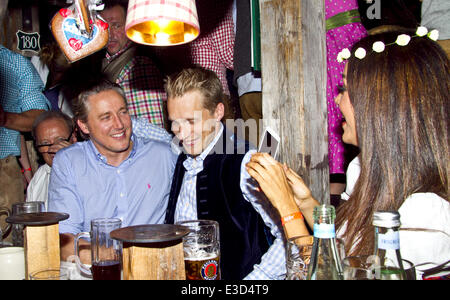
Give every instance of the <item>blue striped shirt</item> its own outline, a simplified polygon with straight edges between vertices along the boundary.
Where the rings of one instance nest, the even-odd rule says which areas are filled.
[[[155,140],[163,142],[169,144],[172,142],[173,136],[168,133],[165,129],[153,124],[146,118],[140,117],[130,116],[132,121],[132,128],[133,134],[141,138],[146,142],[151,140]]]
[[[29,60],[20,54],[13,52],[0,45],[0,104],[5,112],[17,113],[21,113],[26,111],[36,109],[47,110],[51,107],[49,102],[42,92],[44,85],[38,73],[35,68]],[[20,133],[17,131],[0,127],[0,160],[11,155],[16,156],[20,156]]]

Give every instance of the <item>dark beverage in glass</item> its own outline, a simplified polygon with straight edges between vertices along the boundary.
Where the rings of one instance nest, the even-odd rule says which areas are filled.
[[[94,280],[120,280],[121,278],[121,267],[120,262],[116,261],[98,261],[100,262],[95,262],[93,263],[91,268],[92,274]]]
[[[184,263],[185,261],[186,280],[220,280],[219,256],[212,254],[214,255],[209,257],[191,258],[185,258]]]
[[[121,227],[121,220],[117,218],[99,218],[91,220],[91,232],[82,232],[77,234],[74,241],[75,249],[75,260],[77,265],[82,273],[93,277],[94,280],[120,280],[122,253],[122,242],[115,240],[110,237],[110,232]],[[92,265],[90,268],[82,263],[79,256],[79,238],[90,238],[91,242],[91,257]]]

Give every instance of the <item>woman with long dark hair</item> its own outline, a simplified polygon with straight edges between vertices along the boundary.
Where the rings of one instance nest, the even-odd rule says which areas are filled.
[[[372,216],[375,211],[388,210],[400,211],[401,219],[400,241],[402,257],[416,264],[427,262],[442,263],[450,258],[450,207],[448,195],[449,155],[448,132],[450,77],[450,64],[446,55],[437,43],[426,36],[421,37],[410,33],[391,32],[367,37],[358,42],[344,58],[348,58],[341,94],[335,99],[345,119],[343,123],[343,142],[359,146],[360,173],[349,199],[338,207],[336,226],[339,235],[344,238],[347,255],[373,254],[374,248],[374,230],[372,224]],[[312,227],[312,209],[318,203],[300,177],[287,167],[282,165],[266,154],[255,154],[247,165],[250,176],[254,177],[275,207],[281,207],[293,198],[308,222]],[[289,184],[289,188],[274,184],[283,180]]]

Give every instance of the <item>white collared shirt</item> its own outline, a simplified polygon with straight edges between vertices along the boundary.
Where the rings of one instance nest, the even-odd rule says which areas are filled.
[[[48,186],[51,172],[51,168],[48,164],[44,164],[39,168],[33,176],[27,188],[27,194],[26,201],[28,202],[41,201],[45,203],[45,207],[47,210],[48,194]]]

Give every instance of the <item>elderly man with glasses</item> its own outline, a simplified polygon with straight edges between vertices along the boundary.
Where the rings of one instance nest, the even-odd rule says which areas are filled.
[[[48,111],[39,115],[33,123],[32,134],[35,141],[35,146],[45,162],[37,171],[33,177],[27,189],[27,197],[26,201],[44,201],[47,208],[48,190],[48,186],[53,159],[57,151],[70,145],[77,141],[76,135],[74,133],[74,125],[72,119],[66,115],[58,111]]]

